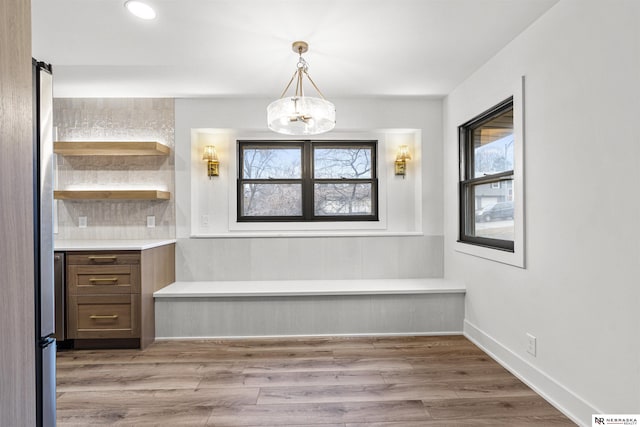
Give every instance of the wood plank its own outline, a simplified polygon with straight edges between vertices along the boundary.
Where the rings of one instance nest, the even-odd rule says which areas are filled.
[[[463,335],[440,336],[401,336],[379,337],[372,337],[372,343],[375,348],[404,348],[417,347],[426,348],[446,346],[456,346],[473,347],[473,344],[468,341]]]
[[[482,363],[484,364],[467,364],[463,366],[447,366],[437,365],[416,369],[397,371],[382,371],[380,372],[385,381],[390,384],[397,383],[402,383],[409,384],[414,383],[437,382],[445,381],[449,383],[464,383],[488,380],[498,380],[508,378],[514,378],[512,374],[502,367],[496,364]]]
[[[323,423],[319,424],[315,423],[307,423],[301,424],[295,423],[297,424],[286,424],[286,427],[345,427],[345,423],[333,423],[327,424]],[[280,424],[278,425],[270,426],[272,427],[284,427]],[[250,427],[259,427],[257,426],[247,426]],[[262,427],[266,427],[264,426],[259,426]]]
[[[505,418],[466,419],[450,420],[434,420],[415,422],[394,422],[372,423],[346,423],[344,427],[443,427],[474,427],[478,426],[515,427],[542,427],[574,426],[576,425],[563,416],[545,416],[541,417],[537,416],[517,416]]]
[[[68,381],[85,380],[89,378],[94,378],[93,387],[100,387],[100,379],[105,378],[121,377],[124,378],[136,375],[174,375],[178,370],[178,374],[187,376],[196,374],[200,376],[209,375],[215,371],[207,371],[203,370],[203,365],[198,363],[191,364],[187,363],[182,363],[177,366],[172,363],[149,363],[144,365],[132,363],[112,363],[72,365],[61,364],[59,362],[57,372],[57,381]],[[214,372],[221,372],[228,371],[232,365],[225,365],[225,369],[220,369]]]
[[[476,397],[489,396],[493,397],[512,396],[527,396],[538,395],[521,381],[514,377],[483,377],[481,378],[470,378],[466,381],[459,381],[449,382],[450,388],[455,391],[459,397]]]
[[[292,403],[344,402],[419,400],[445,399],[458,397],[455,391],[451,390],[446,383],[432,383],[428,384],[394,384],[319,386],[277,387],[262,388],[258,398],[258,405],[265,404]]]
[[[285,349],[290,350],[294,349],[303,350],[318,350],[327,349],[334,351],[340,348],[349,349],[373,349],[377,338],[371,337],[316,337],[312,338],[263,339],[220,340],[214,342],[218,343],[229,351],[245,349],[250,349],[254,351],[258,349],[271,350],[280,350]]]
[[[170,200],[170,192],[157,190],[71,190],[56,190],[54,193],[54,199],[59,200]]]
[[[328,403],[299,405],[291,404],[265,405],[250,405],[231,407],[214,407],[207,425],[212,426],[232,425],[237,426],[283,426],[291,424],[307,424],[311,421],[319,424],[326,423],[363,422],[398,421],[420,421],[430,419],[420,401],[395,401],[393,402],[362,402]]]
[[[61,392],[94,391],[98,390],[103,391],[138,390],[154,390],[195,389],[201,381],[201,375],[197,374],[188,374],[181,372],[176,373],[174,368],[173,374],[162,374],[160,375],[147,372],[134,373],[130,372],[120,375],[113,375],[105,376],[104,373],[95,373],[91,375],[84,374],[71,377],[63,378],[58,377],[57,384],[57,390]]]
[[[243,374],[215,374],[205,377],[198,386],[199,388],[212,387],[218,387],[226,385],[241,385],[257,387],[310,386],[321,386],[351,384],[355,385],[372,384],[384,384],[384,380],[378,371],[312,371],[310,372],[287,372],[265,373]]]
[[[289,366],[290,363],[295,364],[303,363],[312,364],[317,361],[320,362],[325,361],[329,362],[333,360],[332,355],[330,351],[307,352],[294,350],[290,352],[283,351],[266,353],[249,351],[233,353],[217,351],[218,352],[183,352],[178,354],[178,358],[182,361],[189,362],[205,362],[213,360],[242,362],[252,366]]]
[[[130,156],[134,155],[155,156],[167,156],[171,153],[169,147],[154,141],[54,141],[54,153],[69,156]]]
[[[474,398],[463,398],[425,401],[424,403],[427,410],[434,419],[446,419],[446,420],[471,418],[475,419],[492,418],[501,418],[513,416],[557,416],[558,412],[555,408],[535,394],[527,396],[505,396],[497,398],[488,397]]]
[[[297,423],[293,424],[286,424],[286,427],[345,427],[345,423],[333,423],[327,424],[323,423],[319,424],[315,423],[308,423],[300,424]],[[276,425],[270,426],[273,427],[284,427],[280,424]],[[250,427],[259,427],[257,426],[247,426]],[[264,424],[263,426],[259,426],[261,427],[265,427]],[[213,424],[216,425],[218,424]]]
[[[64,392],[57,401],[60,410],[69,409],[104,409],[128,407],[133,408],[154,408],[165,407],[184,408],[204,406],[219,405],[227,406],[248,405],[255,405],[259,388],[207,388],[203,389],[179,389],[117,390],[93,391]]]
[[[411,370],[412,366],[410,362],[399,358],[390,358],[386,359],[378,358],[343,359],[337,360],[334,358],[325,358],[325,360],[316,360],[310,359],[282,361],[267,361],[247,363],[243,370],[245,373],[268,372],[284,372],[307,371],[334,371],[338,370],[343,371],[372,370]]]
[[[114,426],[124,425],[131,426],[190,426],[205,426],[211,414],[211,408],[203,406],[176,408],[169,405],[164,407],[144,408],[131,408],[127,407],[100,409],[95,411],[90,421],[86,418],[86,410],[76,409],[58,409],[58,427],[84,427],[97,425]]]
[[[424,347],[390,348],[392,347],[376,348],[375,354],[379,357],[391,357],[414,358],[437,358],[445,360],[448,355],[455,355],[456,357],[465,356],[485,356],[483,352],[476,347],[462,346],[444,346]],[[347,358],[358,357],[363,353],[357,349],[336,349],[334,352],[336,357],[343,357]]]

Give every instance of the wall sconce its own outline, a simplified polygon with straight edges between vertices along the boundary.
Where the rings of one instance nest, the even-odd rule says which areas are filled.
[[[402,175],[404,180],[406,173],[406,161],[411,160],[411,156],[408,149],[407,145],[400,146],[396,157],[395,164],[395,175]]]
[[[214,145],[209,145],[204,147],[204,153],[202,159],[207,161],[208,167],[208,174],[210,180],[212,176],[219,176],[219,161],[215,147]]]

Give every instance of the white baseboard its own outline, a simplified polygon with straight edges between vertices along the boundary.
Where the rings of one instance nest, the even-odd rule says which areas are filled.
[[[201,336],[195,337],[191,336],[181,337],[165,337],[157,336],[154,340],[159,341],[188,340],[232,340],[255,339],[294,339],[335,337],[354,338],[399,337],[410,336],[442,336],[463,335],[462,331],[446,331],[444,332],[417,332],[371,333],[336,334],[323,334],[301,335],[265,335],[243,336]]]
[[[473,324],[465,319],[463,335],[471,341],[499,363],[574,422],[582,426],[591,426],[591,414],[604,413],[542,371],[537,368]]]

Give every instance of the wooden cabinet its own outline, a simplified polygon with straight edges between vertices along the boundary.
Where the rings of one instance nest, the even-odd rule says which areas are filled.
[[[69,265],[68,269],[69,279],[69,283],[68,290],[69,294],[81,294],[86,295],[105,294],[140,293],[140,269],[138,260],[137,264],[105,266]]]
[[[140,251],[102,251],[68,252],[67,257],[67,336],[74,341],[74,348],[113,347],[123,347],[144,348],[155,339],[153,292],[175,281],[175,244],[170,244]]]
[[[140,306],[138,302],[140,294],[140,253],[98,253],[74,254],[67,256],[68,336],[72,339],[99,339],[104,338],[140,340]]]
[[[131,339],[135,340],[140,338],[140,313],[139,294],[114,294],[110,295],[69,295],[69,315],[74,321],[70,324],[72,339],[101,339],[105,338],[126,339]],[[131,342],[135,346],[136,342]]]

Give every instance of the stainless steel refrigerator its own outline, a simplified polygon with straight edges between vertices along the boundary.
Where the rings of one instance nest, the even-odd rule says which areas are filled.
[[[36,404],[37,426],[49,427],[56,425],[56,341],[53,335],[55,328],[53,228],[53,102],[51,66],[33,59],[34,117],[34,157],[33,161],[34,191],[34,218],[35,260],[34,270],[35,278],[35,318],[36,386]]]

